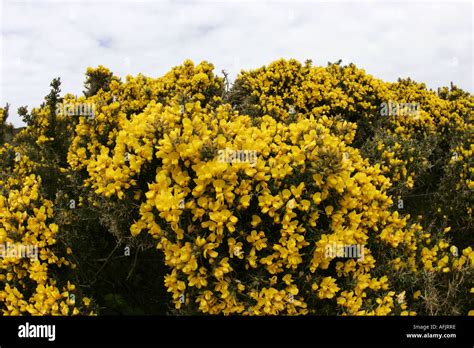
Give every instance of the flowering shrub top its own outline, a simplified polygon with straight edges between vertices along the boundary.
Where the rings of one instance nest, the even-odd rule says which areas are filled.
[[[468,298],[473,275],[474,255],[472,248],[472,118],[473,96],[455,88],[432,91],[409,79],[390,84],[374,78],[352,64],[317,67],[292,60],[280,60],[258,69],[240,73],[231,90],[224,89],[224,80],[213,73],[213,66],[205,61],[196,66],[189,60],[156,80],[140,75],[121,81],[105,68],[88,69],[88,76],[100,76],[99,80],[90,79],[85,97],[64,96],[62,104],[93,104],[94,116],[72,117],[59,108],[54,119],[46,108],[36,110],[37,128],[24,130],[17,139],[30,135],[38,145],[59,141],[47,131],[55,120],[68,135],[67,149],[58,155],[59,171],[75,184],[83,206],[97,214],[119,241],[125,240],[147,249],[151,237],[168,270],[164,283],[178,313],[238,314],[249,315],[286,314],[395,315],[436,314],[442,309],[465,315],[473,304]],[[41,213],[37,241],[52,242],[62,226],[47,223],[52,204],[37,198],[26,198],[27,212],[19,214],[8,205],[9,216],[22,217],[20,224]],[[33,188],[41,184],[41,178],[30,173],[52,163],[43,155],[28,169],[17,173]],[[5,181],[14,200],[21,199],[14,182]],[[416,199],[432,195],[429,208]],[[27,307],[10,304],[7,310],[13,313]],[[5,231],[11,229],[9,220],[2,220]],[[66,265],[67,257],[53,262]],[[457,296],[446,289],[455,285]],[[356,254],[346,255],[353,246]],[[14,292],[5,286],[5,294]]]
[[[13,166],[10,177],[0,179],[0,244],[3,248],[0,260],[0,279],[3,285],[0,291],[1,309],[3,315],[19,315],[23,314],[40,315],[74,315],[90,312],[87,308],[90,302],[89,298],[80,296],[74,284],[69,282],[60,285],[54,276],[64,267],[74,269],[75,265],[68,255],[72,252],[69,248],[65,250],[58,246],[57,240],[60,226],[52,222],[54,207],[51,201],[43,198],[40,191],[41,183],[41,178],[29,172],[33,165],[27,156],[23,156]],[[0,149],[0,155],[3,164],[9,162],[8,157],[12,150],[20,151],[7,146]],[[27,250],[25,255],[19,254]],[[8,168],[1,168],[7,172]]]

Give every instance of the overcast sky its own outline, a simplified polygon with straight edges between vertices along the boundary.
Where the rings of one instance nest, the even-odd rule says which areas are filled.
[[[374,76],[387,81],[395,81],[400,77],[409,77],[425,83],[431,88],[448,85],[452,81],[465,90],[474,92],[473,71],[473,3],[468,1],[460,2],[387,2],[365,1],[335,2],[307,1],[165,1],[52,1],[32,0],[26,1],[0,0],[0,23],[1,31],[0,50],[0,104],[11,103],[9,121],[18,126],[22,124],[15,111],[20,105],[38,106],[50,89],[49,84],[54,77],[61,76],[63,93],[82,94],[85,69],[89,66],[105,65],[119,77],[140,73],[157,78],[189,57],[196,63],[206,59],[215,65],[217,74],[224,68],[234,78],[241,68],[248,69],[259,67],[280,58],[312,59],[314,65],[322,65],[342,59],[344,64],[352,62]]]

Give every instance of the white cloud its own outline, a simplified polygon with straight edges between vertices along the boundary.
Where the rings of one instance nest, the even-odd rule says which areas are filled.
[[[381,2],[260,2],[234,1],[229,3],[204,1],[155,2],[147,1],[25,1],[1,0],[1,47],[0,104],[11,103],[11,121],[18,127],[21,123],[15,111],[20,105],[38,106],[49,90],[49,82],[59,75],[62,81],[62,91],[80,94],[83,88],[84,72],[88,66],[106,65],[118,76],[141,73],[156,78],[188,58],[196,61],[207,60],[215,64],[218,74],[224,68],[234,76],[242,69],[255,68],[280,58],[312,59],[314,64],[319,65],[342,58],[344,63],[352,62],[378,78],[393,82],[399,77],[409,77],[426,83],[431,88],[448,85],[451,81],[470,92],[474,90],[472,71],[473,61],[472,3]]]

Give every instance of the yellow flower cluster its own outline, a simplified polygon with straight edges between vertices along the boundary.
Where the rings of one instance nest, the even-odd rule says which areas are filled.
[[[447,97],[426,89],[425,85],[409,80],[402,80],[396,83],[386,83],[374,78],[352,64],[345,66],[331,64],[326,67],[312,67],[309,62],[303,66],[295,60],[279,60],[259,69],[242,73],[236,81],[246,93],[239,93],[252,96],[251,103],[244,111],[249,112],[256,108],[261,115],[267,113],[280,120],[288,120],[313,114],[319,117],[327,115],[334,121],[340,114],[346,120],[356,123],[358,127],[356,144],[370,140],[364,145],[363,152],[381,166],[383,174],[389,177],[397,187],[396,194],[404,193],[413,188],[417,174],[421,174],[431,169],[430,157],[440,155],[432,152],[431,146],[442,138],[449,138],[456,134],[472,131],[472,116],[470,112],[474,106],[474,97],[470,95],[459,95],[454,92]],[[383,104],[392,103],[403,105],[408,103],[420,104],[416,113],[408,114],[403,111],[384,116],[383,111]],[[345,139],[348,144],[352,143],[351,136]],[[341,133],[332,128],[334,134]],[[243,100],[236,98],[237,103]]]
[[[57,254],[57,242],[59,226],[51,221],[54,214],[52,202],[43,198],[40,191],[42,179],[34,174],[27,174],[34,165],[26,155],[22,155],[20,160],[15,163],[11,174],[5,179],[0,179],[0,244],[2,248],[2,254],[0,258],[0,265],[1,271],[0,278],[2,285],[0,289],[0,308],[3,315],[76,315],[88,312],[86,303],[80,304],[80,298],[75,286],[69,282],[62,285],[58,284],[53,274],[60,268],[67,267],[74,269],[75,265],[66,258]],[[7,145],[0,149],[0,157],[4,160],[8,152],[21,150]],[[88,302],[87,297],[82,300]]]
[[[380,165],[371,166],[354,148],[348,146],[354,138],[355,127],[346,121],[315,116],[311,111],[287,123],[291,114],[284,107],[286,98],[262,99],[262,111],[279,116],[264,115],[256,119],[239,113],[226,103],[216,107],[198,101],[185,103],[183,108],[177,99],[164,103],[150,102],[143,112],[124,122],[115,139],[115,147],[110,149],[103,146],[95,159],[88,162],[89,182],[97,194],[107,197],[135,197],[140,202],[140,219],[131,226],[131,234],[136,236],[145,230],[158,240],[158,248],[164,252],[165,262],[173,271],[164,280],[177,308],[196,308],[203,313],[278,314],[304,314],[313,312],[315,303],[334,299],[333,305],[338,305],[343,314],[389,314],[395,309],[388,276],[374,277],[377,261],[386,252],[372,251],[370,245],[382,245],[405,257],[393,263],[389,259],[386,266],[416,270],[419,265],[417,249],[427,241],[421,237],[422,226],[408,223],[408,218],[390,210],[393,202],[386,192],[392,185]],[[335,244],[365,246],[363,260],[337,261],[327,256],[327,247]],[[219,158],[219,152],[228,149],[238,152],[255,151],[258,155],[254,165],[247,161],[222,162]],[[147,182],[147,190],[136,180],[140,177],[154,178]],[[291,80],[299,77],[291,69],[283,74]],[[381,294],[374,310],[371,300],[377,294]],[[339,280],[328,276],[337,269]]]
[[[88,98],[82,97],[75,100],[72,95],[66,96],[64,103],[92,103],[95,107],[95,118],[80,117],[75,130],[75,135],[68,153],[68,162],[74,170],[84,169],[89,161],[93,162],[92,166],[87,169],[92,177],[97,164],[100,166],[101,156],[108,148],[112,148],[119,131],[124,128],[124,124],[132,115],[141,113],[151,101],[158,101],[162,103],[168,103],[173,100],[183,105],[187,102],[199,101],[203,103],[216,102],[222,93],[223,79],[215,76],[212,72],[214,68],[212,64],[203,62],[196,66],[189,59],[182,65],[174,68],[163,77],[156,79],[148,78],[142,75],[135,77],[127,76],[125,82],[121,82],[115,77],[110,84],[108,91],[101,90],[96,94]]]
[[[0,125],[2,125],[6,120],[6,113],[4,108],[0,108]]]
[[[68,118],[60,112],[57,116],[74,135],[67,153],[68,169],[81,176],[93,210],[101,202],[128,202],[136,219],[130,222],[130,239],[146,233],[154,238],[169,270],[164,282],[176,308],[186,313],[262,315],[288,314],[415,315],[422,297],[418,282],[407,290],[403,275],[421,279],[425,273],[450,276],[473,269],[474,256],[469,239],[455,243],[447,236],[441,236],[445,221],[434,231],[402,211],[398,201],[423,185],[425,176],[437,162],[435,156],[448,164],[446,173],[455,173],[455,189],[462,192],[465,219],[472,219],[473,147],[469,111],[474,104],[473,96],[441,90],[438,94],[408,79],[386,84],[352,65],[331,64],[326,67],[315,67],[292,60],[279,60],[265,67],[240,74],[232,90],[224,92],[222,79],[214,75],[212,64],[204,62],[196,66],[189,60],[156,80],[140,75],[121,81],[103,67],[88,70],[88,75],[111,76],[108,86],[87,97],[65,96],[63,102],[69,104],[94,104],[95,117]],[[0,209],[5,238],[27,238],[23,241],[42,243],[44,258],[37,262],[19,262],[4,266],[11,278],[0,294],[5,306],[4,313],[76,313],[82,309],[67,301],[74,287],[71,283],[60,290],[49,276],[51,266],[68,265],[68,261],[52,252],[59,227],[51,222],[53,203],[42,199],[38,189],[42,179],[31,175],[27,158],[21,157],[15,169],[16,176],[24,179],[24,189],[18,189],[18,180],[7,179],[8,195],[1,196]],[[33,136],[38,146],[54,140],[45,130],[49,125],[49,112],[43,108],[36,111],[37,129],[27,129],[22,136]],[[388,102],[421,104],[419,112],[411,116],[381,114],[381,105]],[[30,298],[23,300],[26,277],[39,285]],[[332,252],[342,245],[343,255]],[[24,287],[13,286],[12,278]],[[356,250],[358,254],[347,255],[348,250]]]

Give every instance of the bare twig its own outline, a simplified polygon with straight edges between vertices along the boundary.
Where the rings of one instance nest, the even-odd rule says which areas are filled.
[[[130,270],[126,278],[126,281],[128,281],[131,276],[132,275],[136,265],[139,249],[140,248],[137,248],[134,259],[134,261]]]
[[[99,269],[94,276],[94,280],[90,283],[92,284],[96,282],[97,278],[97,277],[100,273],[105,267],[109,262],[111,258],[115,252],[121,244],[121,242],[118,242],[112,251],[107,258],[106,258],[104,263]]]

